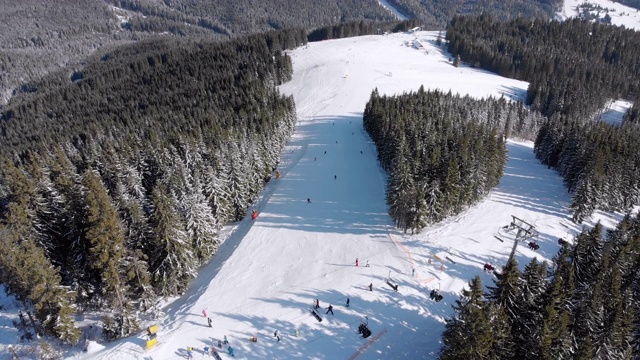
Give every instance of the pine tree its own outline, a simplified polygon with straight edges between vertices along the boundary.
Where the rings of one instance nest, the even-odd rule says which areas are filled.
[[[496,274],[495,287],[488,287],[489,291],[486,297],[496,309],[496,316],[490,318],[496,325],[492,326],[500,336],[495,339],[496,343],[495,347],[500,350],[498,358],[509,358],[514,355],[513,350],[515,346],[515,324],[523,314],[523,304],[520,297],[522,293],[522,284],[521,275],[516,260],[512,258],[508,261],[501,274]]]
[[[454,60],[453,61],[453,66],[458,67],[459,67],[460,63],[461,63],[461,59],[459,54],[457,55],[456,55]]]
[[[395,167],[389,178],[389,183],[387,187],[387,203],[389,206],[389,214],[396,221],[396,226],[404,230],[405,234],[411,228],[413,221],[412,216],[416,215],[412,210],[414,206],[416,195],[416,190],[414,186],[414,182],[406,162],[401,155],[395,160],[399,163]]]
[[[494,344],[491,325],[489,317],[487,305],[483,299],[483,293],[481,279],[477,275],[469,284],[469,290],[463,289],[460,297],[453,306],[456,313],[452,318],[446,320],[445,329],[443,333],[443,346],[440,352],[440,360],[475,359],[486,359],[490,358]]]
[[[541,347],[541,358],[545,360],[564,359],[570,359],[574,352],[572,337],[570,326],[571,318],[571,300],[575,287],[575,280],[574,269],[569,258],[569,250],[565,248],[561,248],[559,253],[554,260],[557,268],[552,281],[549,287],[542,328]]]
[[[152,194],[153,212],[150,221],[154,230],[154,236],[151,245],[150,269],[154,280],[154,286],[161,296],[182,294],[189,280],[195,276],[197,266],[181,215],[176,210],[176,201],[167,192],[167,188],[163,185],[157,185]]]
[[[521,304],[521,312],[519,317],[515,318],[513,324],[515,348],[514,352],[515,358],[526,360],[530,359],[533,360],[542,358],[540,352],[543,320],[544,304],[547,287],[547,267],[546,263],[539,263],[535,257],[525,268],[522,274],[522,289],[517,301]]]
[[[185,197],[183,207],[185,208],[186,228],[188,237],[197,259],[200,264],[206,262],[213,254],[217,250],[218,240],[217,242],[218,228],[216,220],[213,215],[202,192],[199,181],[196,181],[190,194]]]
[[[250,191],[249,190],[249,186],[256,186],[249,183],[247,169],[247,165],[242,157],[245,154],[240,154],[240,150],[235,144],[231,144],[231,153],[233,157],[230,161],[229,174],[229,193],[231,197],[232,221],[240,221],[245,215],[246,210],[249,204],[248,200]]]
[[[30,239],[28,233],[21,233],[19,213],[12,210],[12,204],[6,217],[6,225],[0,224],[0,233],[4,239],[0,244],[0,281],[7,286],[8,293],[13,295],[20,300],[27,311],[35,333],[54,335],[66,343],[75,345],[79,339],[80,333],[73,321],[74,310],[73,301],[75,294],[66,287],[60,285],[61,278],[58,274],[58,269],[54,268],[46,257],[43,249]],[[38,323],[29,315],[32,307],[35,311],[35,317]]]
[[[123,229],[116,209],[113,205],[109,196],[101,181],[98,172],[88,169],[83,176],[83,184],[86,189],[86,202],[87,206],[86,215],[86,238],[90,245],[89,252],[87,256],[88,272],[93,273],[92,279],[97,287],[101,292],[101,296],[111,303],[116,309],[121,310],[125,302],[125,298],[123,293],[124,283],[123,279],[124,235]]]

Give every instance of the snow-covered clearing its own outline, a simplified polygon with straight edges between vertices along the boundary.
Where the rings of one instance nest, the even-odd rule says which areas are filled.
[[[88,353],[68,352],[71,359],[177,359],[185,356],[188,345],[196,348],[196,358],[203,356],[203,349],[227,335],[238,359],[433,359],[438,353],[444,318],[452,314],[451,306],[462,288],[473,276],[480,274],[485,284],[491,284],[492,276],[481,271],[485,261],[498,266],[504,264],[513,246],[506,233],[504,243],[494,237],[499,228],[510,223],[513,214],[536,226],[540,250],[532,251],[522,243],[515,254],[522,267],[532,258],[549,259],[556,253],[558,237],[571,238],[579,229],[569,221],[567,208],[569,197],[558,174],[535,161],[531,143],[508,142],[509,158],[501,183],[485,200],[456,217],[430,227],[418,235],[405,235],[394,229],[385,205],[385,175],[377,165],[375,149],[362,127],[362,111],[373,88],[388,95],[417,90],[420,85],[480,97],[491,95],[523,99],[528,84],[481,70],[451,65],[448,55],[435,46],[437,31],[341,39],[310,44],[290,52],[294,63],[294,78],[280,90],[295,97],[299,120],[295,134],[283,152],[280,166],[281,178],[270,181],[256,206],[260,214],[254,222],[248,217],[226,230],[233,230],[210,263],[204,267],[186,294],[166,307],[167,317],[159,320],[158,346],[145,351],[145,333],[102,346],[92,346]],[[334,315],[322,313],[323,321],[319,323],[308,311],[316,298],[323,308],[333,304]],[[14,329],[1,329],[0,347],[16,342]],[[356,328],[367,316],[372,338],[360,339]],[[445,299],[437,304],[429,299],[428,292],[438,287]],[[417,37],[426,47],[421,51],[404,45]],[[389,276],[400,286],[396,293],[385,282]],[[213,319],[213,328],[208,328],[203,310]],[[276,329],[283,336],[280,342],[272,335]],[[230,359],[224,348],[220,350],[223,359]],[[351,307],[344,307],[348,297]],[[255,335],[258,342],[248,341]],[[8,359],[7,351],[0,358]]]
[[[598,5],[603,8],[611,10],[608,13],[611,18],[611,22],[613,25],[624,26],[630,29],[635,29],[636,31],[640,29],[640,10],[635,9],[610,0],[564,0],[564,4],[560,14],[558,15],[563,19],[577,17],[579,12],[577,7],[586,3]],[[599,16],[604,17],[605,13],[603,12]]]

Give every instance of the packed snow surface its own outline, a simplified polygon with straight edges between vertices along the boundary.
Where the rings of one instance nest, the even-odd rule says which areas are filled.
[[[449,220],[429,227],[419,235],[403,234],[393,227],[385,202],[385,173],[378,167],[375,148],[362,127],[362,112],[372,90],[377,87],[382,94],[399,94],[423,87],[480,97],[491,96],[522,100],[528,84],[464,66],[453,67],[448,55],[435,45],[437,32],[369,36],[312,43],[290,52],[294,68],[293,79],[280,90],[295,97],[299,121],[294,135],[283,152],[279,168],[282,177],[270,180],[255,207],[260,214],[254,222],[249,217],[225,229],[231,232],[212,261],[203,268],[186,294],[165,307],[166,317],[159,320],[158,345],[147,351],[145,333],[109,344],[103,349],[93,343],[88,353],[68,352],[71,359],[178,359],[186,355],[186,347],[195,347],[195,358],[203,356],[203,347],[216,345],[226,334],[237,359],[436,359],[445,318],[453,314],[451,306],[470,279],[480,274],[485,284],[492,284],[492,275],[481,271],[485,261],[498,267],[505,263],[513,245],[513,234],[498,230],[512,221],[512,214],[537,227],[540,250],[534,251],[519,243],[515,252],[521,268],[532,258],[549,259],[556,253],[558,237],[571,238],[578,230],[569,220],[568,195],[559,176],[534,159],[531,142],[508,142],[509,157],[501,183],[485,200]],[[308,311],[316,299],[320,301],[322,322],[318,322]],[[357,333],[360,322],[366,322],[374,335],[362,340]],[[445,299],[437,303],[429,299],[429,291],[439,288]],[[420,49],[411,47],[416,36],[426,48]],[[399,285],[397,293],[385,282],[388,278]],[[223,359],[230,359],[225,347],[219,350]],[[328,306],[332,304],[334,315],[325,313]],[[213,320],[209,328],[203,311]],[[6,337],[3,346],[16,340]],[[272,335],[278,330],[280,341]]]
[[[578,5],[579,6],[586,3],[597,5],[610,11],[607,12],[611,18],[611,25],[624,26],[629,29],[640,30],[640,10],[609,0],[565,0],[559,16],[563,19],[577,17],[579,13]],[[605,16],[605,12],[604,11],[599,14],[601,18]]]

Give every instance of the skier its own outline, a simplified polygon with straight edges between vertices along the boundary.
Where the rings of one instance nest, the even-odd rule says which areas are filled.
[[[206,309],[203,309],[202,313],[204,317],[207,317]]]
[[[211,318],[207,318],[208,322],[208,326],[211,327],[212,327],[212,322]]]
[[[315,162],[317,160],[315,156],[314,159]]]
[[[278,332],[279,331],[275,330],[274,335],[274,337],[277,337],[278,336]]]
[[[254,220],[256,219],[258,214],[256,209],[253,209],[252,212],[251,219]]]
[[[357,257],[355,261],[355,266],[358,267],[359,263],[359,261]]]
[[[415,275],[415,268],[412,268],[412,277],[416,276]]]
[[[229,342],[226,335],[224,335],[223,340],[223,344],[227,345],[228,343],[229,345]]]
[[[372,291],[372,283],[370,283],[369,288],[370,291]]]
[[[227,349],[229,355],[233,356],[231,357],[235,356],[234,353],[234,351],[232,347],[230,345]]]
[[[369,262],[367,259],[365,267],[370,267]]]
[[[310,203],[311,203],[310,198],[307,198],[307,202]]]
[[[334,175],[334,180],[337,180],[337,175]]]
[[[218,348],[222,348],[222,341],[220,340],[218,340]]]
[[[316,299],[315,305],[315,309],[318,309],[320,307],[319,303],[319,299]]]
[[[193,348],[191,347],[187,347],[187,359],[192,359],[193,357]]]
[[[331,313],[333,316],[334,314],[332,310],[333,309],[332,305],[328,305],[330,306],[327,308],[327,310],[326,314]]]
[[[325,154],[328,152],[324,151],[324,155]]]
[[[349,307],[350,305],[350,300],[351,299],[347,298],[346,303],[346,307]]]

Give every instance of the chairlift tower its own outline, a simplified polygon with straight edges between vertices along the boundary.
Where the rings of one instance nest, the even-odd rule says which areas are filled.
[[[539,234],[534,225],[531,224],[511,214],[512,218],[512,222],[508,225],[504,226],[503,229],[508,231],[517,229],[512,250],[509,257],[509,261],[514,257],[517,245],[519,241],[523,241],[532,238],[537,237]]]

